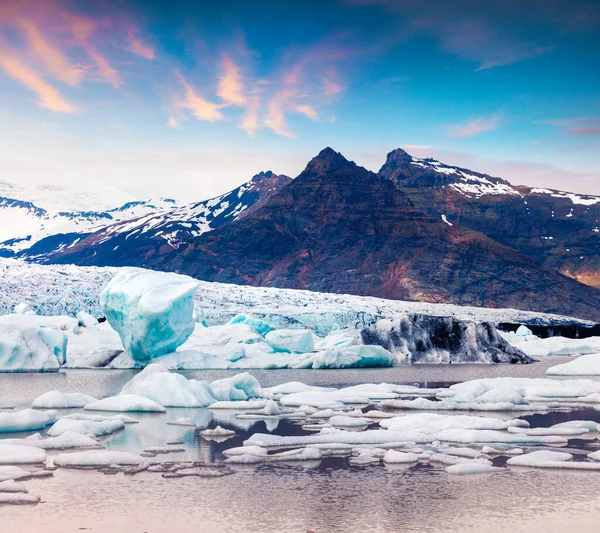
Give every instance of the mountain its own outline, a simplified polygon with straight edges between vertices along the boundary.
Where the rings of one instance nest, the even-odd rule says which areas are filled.
[[[45,209],[31,202],[0,196],[0,257],[34,257],[44,252],[49,252],[69,246],[92,232],[120,221],[139,217],[147,213],[154,213],[176,207],[177,203],[171,199],[165,199],[129,202],[119,207],[102,211],[65,211]]]
[[[190,236],[186,243],[132,258],[130,264],[185,273],[204,280],[384,297],[388,298],[536,310],[600,320],[600,291],[539,266],[535,261],[493,240],[479,232],[445,222],[438,216],[432,216],[417,209],[407,194],[399,189],[391,179],[385,179],[347,160],[328,147],[311,161],[298,177],[245,215],[230,223],[196,236]],[[100,264],[92,253],[87,256],[90,260],[78,264]],[[60,262],[70,262],[72,251],[60,257]]]
[[[401,148],[388,153],[386,162],[378,173],[379,177],[390,181],[407,194],[418,209],[434,217],[481,232],[496,241],[510,247],[527,256],[549,269],[553,269],[589,285],[600,287],[600,197],[581,195],[554,190],[512,185],[507,181],[463,168],[446,165],[433,159],[423,159],[411,156]]]
[[[81,265],[100,265],[121,266],[139,264],[148,264],[158,257],[175,252],[187,243],[205,233],[213,230],[249,214],[273,194],[292,181],[290,177],[275,174],[271,171],[258,173],[250,180],[239,187],[221,196],[168,210],[153,212],[141,217],[127,220],[104,227],[88,235],[69,246],[33,257],[37,262],[64,263],[75,263]]]

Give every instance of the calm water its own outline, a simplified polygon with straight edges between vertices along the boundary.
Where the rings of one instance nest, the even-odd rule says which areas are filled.
[[[160,474],[146,472],[134,476],[108,475],[95,471],[57,470],[52,478],[24,482],[30,492],[42,494],[42,503],[36,506],[0,506],[0,533],[76,532],[139,533],[302,532],[453,532],[470,533],[594,531],[600,530],[600,473],[511,469],[499,474],[461,477],[447,475],[442,469],[425,466],[351,466],[345,458],[328,458],[316,463],[235,466],[235,474],[220,478],[162,478]],[[222,450],[239,445],[252,433],[270,431],[284,436],[305,434],[301,426],[285,420],[278,424],[235,419],[234,415],[201,409],[169,409],[166,414],[135,414],[139,422],[106,441],[107,448],[138,453],[148,446],[163,446],[172,441],[184,442],[185,452],[158,457],[167,460],[199,460],[216,463],[223,459]],[[265,387],[293,380],[322,385],[340,385],[367,382],[382,382],[444,384],[480,377],[500,375],[542,377],[546,367],[557,363],[555,359],[532,366],[419,366],[372,370],[340,371],[252,371]],[[70,371],[64,374],[0,375],[0,404],[21,407],[38,395],[52,389],[86,392],[99,397],[116,393],[135,371]],[[199,426],[212,427],[218,424],[236,430],[236,437],[220,443],[203,439],[194,428],[168,426],[166,422],[183,416],[192,417]],[[571,419],[600,419],[600,413],[592,409],[584,412],[564,412],[524,417],[534,426],[547,425]],[[232,374],[225,371],[186,373],[208,381]],[[585,441],[571,441],[570,446],[585,447]]]

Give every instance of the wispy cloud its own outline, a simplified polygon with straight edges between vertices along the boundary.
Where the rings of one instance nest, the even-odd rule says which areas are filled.
[[[198,93],[195,88],[190,85],[183,75],[179,74],[180,81],[184,89],[184,97],[174,103],[175,110],[188,110],[193,116],[199,120],[214,122],[223,119],[223,114],[221,110],[224,106],[223,104],[218,104],[210,102]]]
[[[538,121],[538,123],[549,124],[561,129],[565,134],[580,136],[593,135],[600,135],[600,117],[577,117],[573,118],[551,119],[542,121]]]
[[[137,32],[135,28],[131,27],[128,31],[127,38],[129,44],[128,49],[133,53],[137,55],[146,59],[151,60],[155,59],[156,53],[154,48],[137,36]]]
[[[68,57],[53,43],[41,33],[38,27],[30,20],[20,17],[16,20],[17,26],[21,28],[29,44],[32,53],[44,66],[47,70],[49,74],[59,81],[75,86],[79,85],[85,74],[85,70],[80,66],[76,66],[71,64]]]
[[[478,117],[471,119],[465,123],[452,126],[449,131],[449,135],[452,137],[468,137],[475,136],[480,134],[497,128],[501,122],[501,118],[499,114],[496,114],[488,117]]]
[[[64,113],[73,113],[79,110],[76,106],[68,102],[60,93],[58,90],[48,83],[32,69],[25,64],[24,61],[20,60],[13,54],[7,53],[8,49],[5,44],[0,41],[0,65],[6,74],[26,87],[37,94],[38,98],[37,102],[39,106],[53,111]]]

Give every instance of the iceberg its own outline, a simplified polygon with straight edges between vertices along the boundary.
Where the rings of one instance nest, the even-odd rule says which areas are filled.
[[[187,340],[194,331],[194,307],[193,296],[199,286],[199,282],[189,277],[171,273],[157,272],[136,268],[123,268],[108,284],[100,296],[100,301],[108,322],[118,333],[127,352],[135,361],[147,362],[155,357],[173,352]]]
[[[90,403],[97,401],[97,399],[85,394],[79,393],[62,393],[57,390],[52,390],[36,398],[32,403],[32,408],[37,409],[54,409],[77,408],[81,408]]]
[[[56,411],[41,411],[30,409],[26,409],[17,412],[5,413],[0,413],[0,433],[7,433],[27,431],[33,431],[42,429],[56,421]]]
[[[389,449],[385,454],[383,458],[384,463],[389,464],[409,464],[417,462],[420,456],[414,453],[397,451]]]
[[[180,374],[172,373],[158,362],[148,366],[123,386],[120,394],[131,394],[147,398],[165,407],[205,407],[211,405],[215,401],[210,387],[207,383],[194,380],[188,380]]]
[[[505,430],[511,427],[529,427],[529,424],[523,420],[516,419],[505,421],[498,418],[463,415],[445,415],[430,413],[409,414],[409,415],[381,420],[378,424],[383,428],[393,431],[397,431],[416,430],[424,432],[436,432],[448,429],[468,429],[491,430]]]
[[[461,320],[451,316],[444,317],[416,314],[400,314],[391,319],[383,319],[362,330],[362,340],[364,344],[381,346],[396,355],[399,362],[414,363],[533,363],[532,359],[517,348],[513,347],[499,334],[494,325]]]
[[[539,450],[507,459],[507,464],[511,466],[523,466],[535,468],[570,469],[583,470],[600,470],[600,463],[595,463],[579,461],[572,461],[573,455],[568,453],[555,451]]]
[[[45,450],[61,450],[75,448],[81,448],[100,447],[100,444],[95,440],[81,433],[72,431],[66,431],[56,437],[32,439],[4,439],[2,443],[23,445],[38,448]],[[36,436],[41,437],[39,433]]]
[[[44,327],[33,324],[29,319],[31,315],[8,315],[0,318],[0,372],[32,372],[57,371],[66,359],[67,343],[67,337],[62,331],[58,331],[49,327]]]
[[[103,399],[90,403],[84,407],[85,410],[100,411],[129,412],[166,412],[166,409],[161,405],[145,397],[131,394],[122,394]]]

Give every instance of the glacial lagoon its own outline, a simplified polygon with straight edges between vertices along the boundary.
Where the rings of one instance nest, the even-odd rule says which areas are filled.
[[[179,532],[274,532],[470,532],[561,532],[568,528],[594,531],[600,511],[600,472],[511,468],[489,475],[449,476],[441,466],[376,464],[366,466],[353,464],[347,457],[326,457],[317,461],[231,466],[232,474],[221,477],[194,477],[166,478],[155,472],[143,472],[133,475],[103,473],[97,470],[57,469],[52,477],[25,481],[28,491],[41,494],[41,503],[31,506],[0,506],[0,532],[21,533],[86,531],[99,532],[123,531],[156,533]],[[195,461],[219,464],[226,458],[222,451],[239,446],[254,433],[296,436],[309,434],[301,422],[237,419],[235,412],[171,408],[165,413],[127,413],[139,422],[102,441],[108,450],[139,453],[148,448],[173,446],[182,451],[158,456],[162,461]],[[347,386],[365,382],[415,384],[428,387],[443,387],[459,381],[484,377],[544,377],[545,369],[556,362],[556,358],[531,365],[417,365],[378,369],[323,371],[315,370],[258,370],[251,373],[266,387],[294,380],[321,386]],[[97,397],[116,394],[137,370],[73,370],[47,374],[0,374],[0,407],[27,408],[32,399],[49,390],[58,389],[64,392],[84,391]],[[538,414],[497,413],[485,416],[525,418],[532,427],[545,427],[570,420],[600,420],[600,411],[590,408]],[[206,439],[199,434],[201,429],[219,426],[235,430],[236,436],[226,440]],[[189,378],[213,380],[234,375],[228,371],[182,372]],[[596,452],[595,442],[572,438],[566,447]],[[198,428],[166,424],[184,416],[192,419]],[[507,457],[494,457],[493,466],[504,466]],[[2,438],[25,436],[5,433]],[[75,410],[60,410],[58,416]]]

